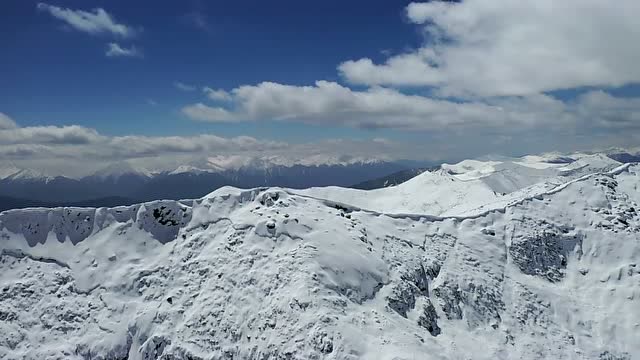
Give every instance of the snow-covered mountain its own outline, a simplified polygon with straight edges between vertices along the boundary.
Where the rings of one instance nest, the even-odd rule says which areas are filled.
[[[0,163],[0,180],[7,178],[11,176],[20,171],[21,170],[12,164],[8,164],[3,166]]]
[[[267,158],[245,157],[218,157],[205,158],[195,162],[181,165],[171,171],[152,171],[126,162],[114,163],[88,176],[77,179],[62,177],[48,177],[31,170],[23,170],[8,166],[0,167],[7,175],[0,179],[0,195],[25,200],[25,205],[35,202],[42,202],[70,204],[81,201],[94,201],[96,205],[104,203],[103,199],[118,197],[127,200],[147,201],[157,199],[175,199],[200,197],[219,187],[231,185],[239,187],[282,186],[297,188],[332,185],[347,186],[407,168],[402,164],[371,159],[307,158],[294,161],[271,157]]]
[[[382,188],[387,187],[395,186],[405,182],[426,171],[435,169],[435,167],[429,168],[423,168],[420,167],[416,168],[412,168],[393,173],[382,177],[365,181],[351,186],[351,188],[365,190],[370,190]]]
[[[88,177],[91,177],[103,180],[104,181],[106,180],[114,182],[118,181],[121,177],[130,177],[151,178],[154,174],[154,173],[144,168],[136,167],[131,164],[127,162],[116,162],[118,163],[113,163],[97,171]]]
[[[244,190],[224,186],[198,200],[158,201],[117,208],[67,208],[12,210],[0,213],[0,359],[519,359],[635,359],[640,357],[640,264],[640,165],[614,163],[600,157],[585,156],[570,163],[530,157],[502,161],[464,162],[421,174],[402,185],[373,191],[269,188]]]
[[[45,183],[54,179],[54,177],[45,174],[39,171],[31,169],[23,169],[15,167],[7,167],[0,170],[0,179],[5,181],[28,182],[45,182]]]
[[[34,202],[79,201],[95,197],[101,191],[90,187],[83,186],[77,180],[61,176],[50,176],[34,169],[27,169],[4,167],[0,172],[3,176],[0,179],[0,196],[5,196],[19,199],[23,199]]]
[[[458,215],[497,206],[501,207],[556,187],[571,180],[590,173],[608,171],[622,164],[601,154],[589,155],[576,153],[570,163],[554,161],[549,162],[550,157],[540,156],[529,156],[521,158],[492,161],[465,160],[456,164],[443,164],[437,170],[424,172],[400,185],[368,191],[337,187],[325,187],[296,190],[297,194],[339,202],[344,202],[361,208],[380,212],[413,213],[437,215]]]

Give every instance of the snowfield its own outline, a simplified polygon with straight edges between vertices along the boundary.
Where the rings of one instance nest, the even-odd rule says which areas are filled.
[[[535,157],[501,161],[468,161],[423,174],[398,186],[370,191],[335,188],[299,190],[264,188],[247,190],[225,187],[197,200],[151,202],[127,207],[90,209],[74,208],[12,210],[0,213],[0,359],[602,359],[640,359],[640,165],[622,165],[603,156],[584,156],[571,163]]]
[[[551,162],[555,157],[530,156],[502,161],[488,161],[466,160],[454,165],[443,164],[439,170],[421,174],[397,186],[367,191],[337,187],[324,187],[299,190],[292,190],[297,194],[346,203],[364,209],[385,213],[407,213],[449,216],[467,216],[506,206],[520,200],[541,194],[567,182],[592,173],[612,170],[622,164],[603,155],[572,154],[577,160],[569,164],[560,162]]]

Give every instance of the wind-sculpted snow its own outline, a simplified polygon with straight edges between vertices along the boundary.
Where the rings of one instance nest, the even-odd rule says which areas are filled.
[[[332,201],[345,203],[364,209],[385,213],[399,213],[426,214],[434,216],[471,216],[512,205],[524,199],[544,194],[562,185],[593,173],[612,171],[623,164],[597,153],[596,155],[583,155],[570,164],[548,162],[537,157],[526,157],[512,161],[486,161],[466,160],[454,165],[443,164],[439,170],[425,172],[397,186],[367,191],[336,187],[323,187],[292,191],[297,194]]]
[[[155,201],[143,204],[125,207],[91,209],[93,208],[58,208],[50,209],[44,208],[17,210],[12,210],[0,213],[0,228],[5,228],[11,233],[23,235],[29,245],[44,244],[50,236],[54,236],[59,242],[69,241],[75,245],[93,234],[115,223],[126,223],[132,220],[142,230],[150,233],[161,242],[166,242],[175,239],[179,228],[189,222],[191,216],[189,207],[176,201]]]
[[[0,359],[517,359],[634,359],[640,357],[640,264],[640,219],[637,187],[640,183],[639,166],[624,166],[613,171],[586,176],[497,207],[488,206],[470,216],[403,215],[369,211],[348,202],[303,196],[286,189],[268,188],[245,190],[224,187],[201,199],[180,202],[161,201],[110,209],[32,209],[0,213]]]

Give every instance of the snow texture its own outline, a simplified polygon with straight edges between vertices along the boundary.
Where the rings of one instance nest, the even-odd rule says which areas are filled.
[[[277,188],[240,189],[224,187],[199,200],[157,201],[127,207],[91,209],[75,208],[13,210],[0,213],[0,359],[635,359],[640,358],[640,214],[640,165],[592,164],[585,157],[584,164],[555,164],[549,167],[479,162],[423,174],[403,185],[369,192],[333,188],[299,191]],[[499,183],[510,195],[494,195],[492,188]],[[537,179],[537,170],[552,172]],[[470,172],[463,180],[455,177]]]

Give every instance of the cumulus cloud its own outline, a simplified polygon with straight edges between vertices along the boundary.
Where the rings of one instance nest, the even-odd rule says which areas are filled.
[[[342,76],[351,83],[370,85],[423,86],[435,87],[443,95],[498,96],[527,95],[554,90],[591,86],[617,86],[640,81],[640,67],[636,66],[640,55],[640,47],[630,45],[624,40],[640,37],[640,26],[636,14],[640,13],[640,2],[633,0],[619,0],[614,4],[598,0],[568,0],[560,2],[553,0],[526,1],[494,0],[478,1],[464,0],[460,2],[434,1],[410,4],[406,10],[410,21],[424,28],[426,42],[422,48],[388,58],[384,63],[377,64],[367,58],[343,62],[338,68]]]
[[[93,129],[75,125],[69,126],[45,126],[0,128],[0,158],[15,160],[17,165],[22,162],[40,163],[39,168],[54,169],[58,168],[83,173],[87,168],[113,161],[143,159],[155,159],[159,166],[171,166],[179,158],[186,160],[211,154],[230,153],[236,154],[247,153],[260,153],[281,150],[289,145],[285,143],[246,136],[240,136],[227,138],[209,134],[190,136],[105,136]]]
[[[14,120],[12,119],[7,115],[1,112],[0,113],[0,130],[7,129],[11,129],[16,127],[17,126]]]
[[[105,53],[106,57],[142,57],[142,52],[134,46],[129,47],[131,48],[121,47],[118,43],[111,43],[107,44],[107,49]]]
[[[231,91],[230,96],[232,107],[210,106],[200,103],[189,105],[182,109],[184,114],[195,120],[215,122],[259,121],[266,120],[298,122],[323,125],[346,125],[359,128],[387,128],[421,130],[454,130],[477,129],[506,132],[539,128],[569,128],[577,126],[607,126],[622,125],[640,127],[640,123],[637,119],[640,108],[639,98],[616,98],[602,91],[587,93],[572,102],[566,103],[548,95],[538,94],[515,97],[497,97],[480,100],[457,102],[416,95],[408,95],[393,89],[378,87],[357,91],[333,82],[319,81],[313,86],[296,86],[267,82],[252,86],[241,86]]]
[[[282,147],[286,143],[264,140],[260,140],[246,136],[226,138],[208,134],[193,136],[160,136],[156,137],[132,135],[109,137],[100,134],[94,129],[74,125],[61,127],[55,126],[26,127],[4,130],[0,130],[0,146],[9,146],[18,145],[25,149],[46,149],[53,154],[82,157],[86,156],[98,158],[131,158],[151,156],[173,153],[205,153],[219,151],[236,151],[253,150],[257,151]]]
[[[210,122],[226,123],[242,121],[238,115],[223,108],[215,107],[211,107],[202,103],[197,103],[195,104],[188,105],[182,108],[182,113],[194,120]]]
[[[640,98],[617,98],[601,90],[588,92],[578,97],[576,109],[579,117],[595,119],[596,125],[606,128],[622,130],[627,129],[638,129],[640,126]]]
[[[74,125],[69,126],[61,126],[63,127],[54,126],[15,127],[8,129],[0,130],[0,144],[57,144],[74,145],[94,143],[104,138],[98,134],[96,130]]]
[[[196,89],[196,87],[192,85],[186,84],[182,82],[174,82],[174,87],[178,89],[179,90],[187,92],[195,91]]]
[[[208,97],[210,99],[216,101],[229,101],[232,99],[230,94],[226,91],[221,89],[215,89],[208,87],[204,87],[203,90]]]
[[[196,120],[216,122],[225,122],[257,120],[295,121],[316,124],[343,124],[363,128],[394,128],[427,129],[464,124],[486,125],[492,123],[509,121],[508,116],[502,109],[485,104],[477,103],[460,104],[418,96],[406,95],[392,89],[380,88],[372,88],[365,91],[355,91],[334,82],[319,81],[313,86],[294,86],[268,82],[264,82],[254,86],[245,85],[232,90],[233,108],[213,107],[200,103],[183,107],[183,113]]]
[[[97,8],[89,11],[69,9],[43,3],[37,3],[37,9],[48,13],[54,17],[64,22],[71,27],[79,31],[91,34],[109,34],[124,37],[131,37],[135,33],[134,29],[124,24],[117,22],[108,12],[101,8]]]

